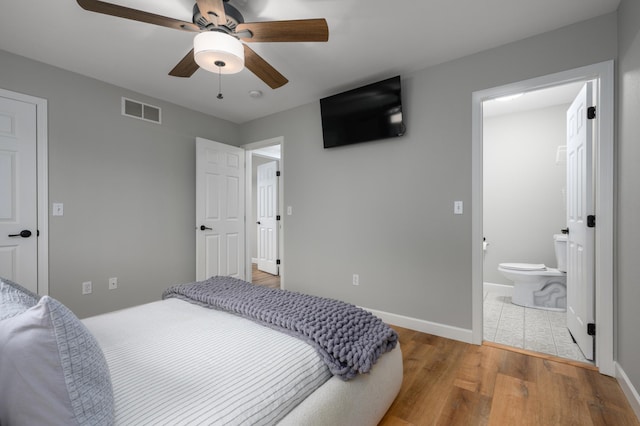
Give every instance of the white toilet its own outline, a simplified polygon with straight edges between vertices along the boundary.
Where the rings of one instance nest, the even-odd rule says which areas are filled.
[[[557,264],[557,268],[550,268],[542,264],[512,263],[499,263],[498,271],[508,279],[514,281],[514,288],[512,298],[512,303],[523,306],[553,311],[566,311],[566,271],[567,249],[567,236],[562,234],[553,235]]]

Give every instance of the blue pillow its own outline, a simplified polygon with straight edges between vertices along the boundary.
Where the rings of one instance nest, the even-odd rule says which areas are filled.
[[[9,280],[0,277],[0,321],[22,313],[39,302],[39,296],[23,287]]]
[[[49,296],[43,296],[37,304],[22,313],[0,321],[0,411],[0,423],[8,425],[63,425],[67,426],[94,425],[112,425],[114,421],[114,399],[108,367],[104,355],[96,340],[89,331],[68,308]]]

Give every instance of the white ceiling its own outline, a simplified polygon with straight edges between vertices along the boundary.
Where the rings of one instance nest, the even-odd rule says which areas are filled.
[[[277,144],[278,145],[274,145],[265,147],[257,149],[251,151],[253,154],[265,157],[276,159],[280,159],[281,155],[281,145]]]
[[[569,104],[573,101],[584,84],[584,82],[575,82],[553,87],[527,92],[516,98],[509,100],[494,99],[483,102],[483,114],[484,118],[520,112],[548,107]]]
[[[273,91],[246,69],[238,74],[222,76],[223,100],[216,99],[219,76],[200,70],[188,79],[167,76],[168,72],[192,47],[193,33],[185,32],[85,11],[73,0],[2,0],[0,7],[0,49],[40,61],[234,122],[241,123],[301,105],[338,92],[399,74],[404,75],[423,68],[555,29],[616,10],[620,0],[415,0],[393,1],[371,0],[230,0],[243,14],[246,22],[314,18],[326,18],[329,28],[329,43],[251,43],[253,49],[289,79],[289,84]],[[112,0],[117,4],[183,20],[190,21],[194,0]],[[264,94],[259,100],[249,96],[249,90],[261,90]]]

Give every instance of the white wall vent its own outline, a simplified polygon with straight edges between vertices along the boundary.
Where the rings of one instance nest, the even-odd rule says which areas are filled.
[[[147,104],[134,100],[122,97],[122,115],[142,120],[161,124],[161,108]]]

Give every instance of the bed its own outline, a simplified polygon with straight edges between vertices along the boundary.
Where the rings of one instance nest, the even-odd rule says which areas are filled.
[[[191,300],[178,292],[165,292],[163,300],[78,321],[65,306],[47,296],[39,297],[6,280],[0,280],[0,424],[54,424],[179,425],[183,424],[320,425],[376,425],[383,416],[399,391],[402,380],[402,358],[399,344],[392,342],[376,354],[374,363],[356,360],[346,369],[334,359],[330,362],[318,342],[302,337],[271,322],[261,323],[241,310],[255,312],[251,304],[244,309],[239,302],[227,302],[230,312],[209,305],[211,297],[198,301]],[[358,330],[358,325],[344,319],[342,329]],[[345,315],[334,309],[329,316],[337,318]],[[281,306],[290,305],[286,299],[277,299]],[[251,299],[245,294],[239,294],[237,300]],[[307,317],[310,309],[305,304],[302,310]],[[365,316],[365,323],[376,321]]]

